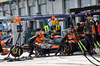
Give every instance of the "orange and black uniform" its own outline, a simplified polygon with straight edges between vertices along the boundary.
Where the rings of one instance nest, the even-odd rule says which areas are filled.
[[[68,37],[68,33],[64,38],[62,38],[61,42],[57,43],[59,44],[59,47],[55,53],[55,57],[60,50],[61,52],[62,47],[63,49],[66,43],[65,42],[65,41]]]
[[[0,52],[2,52],[2,47],[0,43]]]
[[[88,51],[91,52],[92,48],[93,50],[93,45],[92,40],[93,42],[92,37],[92,29],[91,31],[92,27],[88,24],[84,27],[85,39],[85,45]]]
[[[3,50],[1,44],[1,39],[2,29],[0,27],[0,52],[4,51]]]
[[[96,26],[92,25],[92,30],[93,36],[92,34],[93,43],[97,43],[97,39],[95,38],[96,36],[96,32],[95,27]]]
[[[39,37],[38,36],[34,42],[37,42],[42,43],[41,40],[42,39],[47,39],[44,37],[44,33],[46,32],[42,31],[40,31],[35,34],[37,35],[39,33],[41,33]]]
[[[40,31],[36,33],[36,36],[33,37],[35,39],[31,40],[31,42],[29,42],[29,40],[28,40],[28,43],[31,50],[29,56],[30,56],[35,53],[33,53],[34,47],[37,49],[37,47],[35,46],[34,42],[39,42],[39,43],[42,43],[41,39],[45,39],[44,35],[43,35],[44,34],[44,31]],[[41,33],[40,35],[37,34]],[[35,38],[34,37],[35,37]],[[31,38],[30,39],[31,39]]]
[[[92,30],[93,34],[96,34],[95,26],[93,24],[92,26]]]

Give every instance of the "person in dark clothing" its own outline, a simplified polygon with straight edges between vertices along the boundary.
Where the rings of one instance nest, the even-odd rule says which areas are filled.
[[[92,36],[92,29],[91,31],[92,27],[89,25],[91,24],[86,23],[86,26],[84,27],[85,39],[85,45],[87,49],[87,50],[90,54],[92,49],[93,51],[93,49]]]
[[[85,45],[87,49],[88,53],[89,51],[90,53],[93,48],[92,39],[91,40],[92,36],[88,34],[86,34],[85,37]]]
[[[42,37],[40,31],[38,34],[32,37],[28,40],[28,44],[30,48],[30,52],[29,56],[30,58],[32,54],[35,54],[33,52],[34,48],[37,48],[35,45],[36,40],[38,42],[42,42],[40,40],[41,36],[42,38],[43,36]]]
[[[0,45],[0,52],[4,51],[2,49],[1,43]]]
[[[1,38],[2,32],[2,28],[0,28],[0,52],[4,51],[3,50],[1,44]]]
[[[56,57],[58,53],[60,51],[62,51],[60,50],[64,47],[65,43],[61,42],[59,44],[59,48],[57,50],[55,54]]]
[[[39,35],[36,35],[32,37],[28,40],[28,44],[30,48],[30,52],[29,56],[30,58],[33,53],[34,55],[33,51],[35,46],[34,47],[34,42]]]
[[[31,50],[29,56],[30,58],[33,53],[34,55],[33,51],[35,46],[33,45],[36,43],[29,43],[29,46]]]
[[[95,29],[96,33],[96,38],[98,42],[100,42],[99,38],[100,40],[100,34],[99,36],[98,29],[99,21],[98,20],[94,22]]]
[[[28,40],[31,36],[31,31],[29,30],[29,26],[25,32],[25,35],[24,35],[26,43],[26,45]]]
[[[83,32],[84,24],[82,24],[78,23],[77,26],[78,26],[77,30],[78,34],[83,34]]]
[[[61,41],[60,43],[59,41],[59,47],[55,53],[55,56],[57,56],[58,52],[61,51],[62,47],[63,49],[65,45],[65,40],[67,39],[68,35],[68,33]]]

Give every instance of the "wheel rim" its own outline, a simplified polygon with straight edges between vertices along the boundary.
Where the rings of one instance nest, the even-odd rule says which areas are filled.
[[[22,55],[23,54],[23,50],[22,47],[18,46],[13,46],[12,48],[11,46],[10,52],[13,57],[18,57]]]
[[[69,54],[72,49],[72,46],[70,44],[66,44],[64,48],[64,53],[68,54],[68,52]]]

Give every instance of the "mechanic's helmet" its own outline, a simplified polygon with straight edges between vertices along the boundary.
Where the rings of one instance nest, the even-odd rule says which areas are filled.
[[[89,20],[91,20],[91,17],[88,17]]]
[[[80,23],[77,23],[77,26],[80,26]]]
[[[92,19],[88,21],[91,23],[92,21]]]
[[[40,32],[36,32],[36,35],[40,34],[38,33],[44,34],[46,32],[42,31],[38,31]]]
[[[92,24],[93,26],[93,22],[92,19],[89,20],[91,26]]]
[[[81,24],[84,24],[84,22],[81,22]]]
[[[44,37],[42,36],[46,33],[44,31],[40,31],[40,33],[39,37]]]
[[[1,46],[4,47],[5,45],[5,43],[3,42],[1,42]]]
[[[88,17],[90,24],[92,22],[92,18],[90,17]]]
[[[53,33],[57,34],[56,33],[56,29],[53,29]]]
[[[44,31],[40,31],[41,34],[45,34],[45,32]]]
[[[52,30],[55,28],[53,24],[51,27],[51,31]]]
[[[36,35],[39,37],[41,33],[40,32]]]

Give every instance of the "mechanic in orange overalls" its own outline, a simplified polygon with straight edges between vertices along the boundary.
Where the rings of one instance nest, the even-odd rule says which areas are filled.
[[[0,52],[4,51],[3,50],[1,44],[1,39],[2,29],[0,27]]]
[[[35,34],[38,35],[36,34],[41,33],[39,37],[38,36],[34,42],[37,42],[42,43],[42,41],[40,41],[46,39],[44,36],[45,33],[42,28],[40,31]]]
[[[46,38],[45,39],[44,34],[45,32],[41,29],[40,31],[35,34],[38,35],[40,33],[39,37],[36,38],[35,41],[33,41],[33,43],[29,44],[31,50],[29,56],[30,58],[33,53],[34,55],[33,51],[35,46],[34,46],[34,42],[36,42],[42,43],[41,39],[42,40],[45,40]]]

